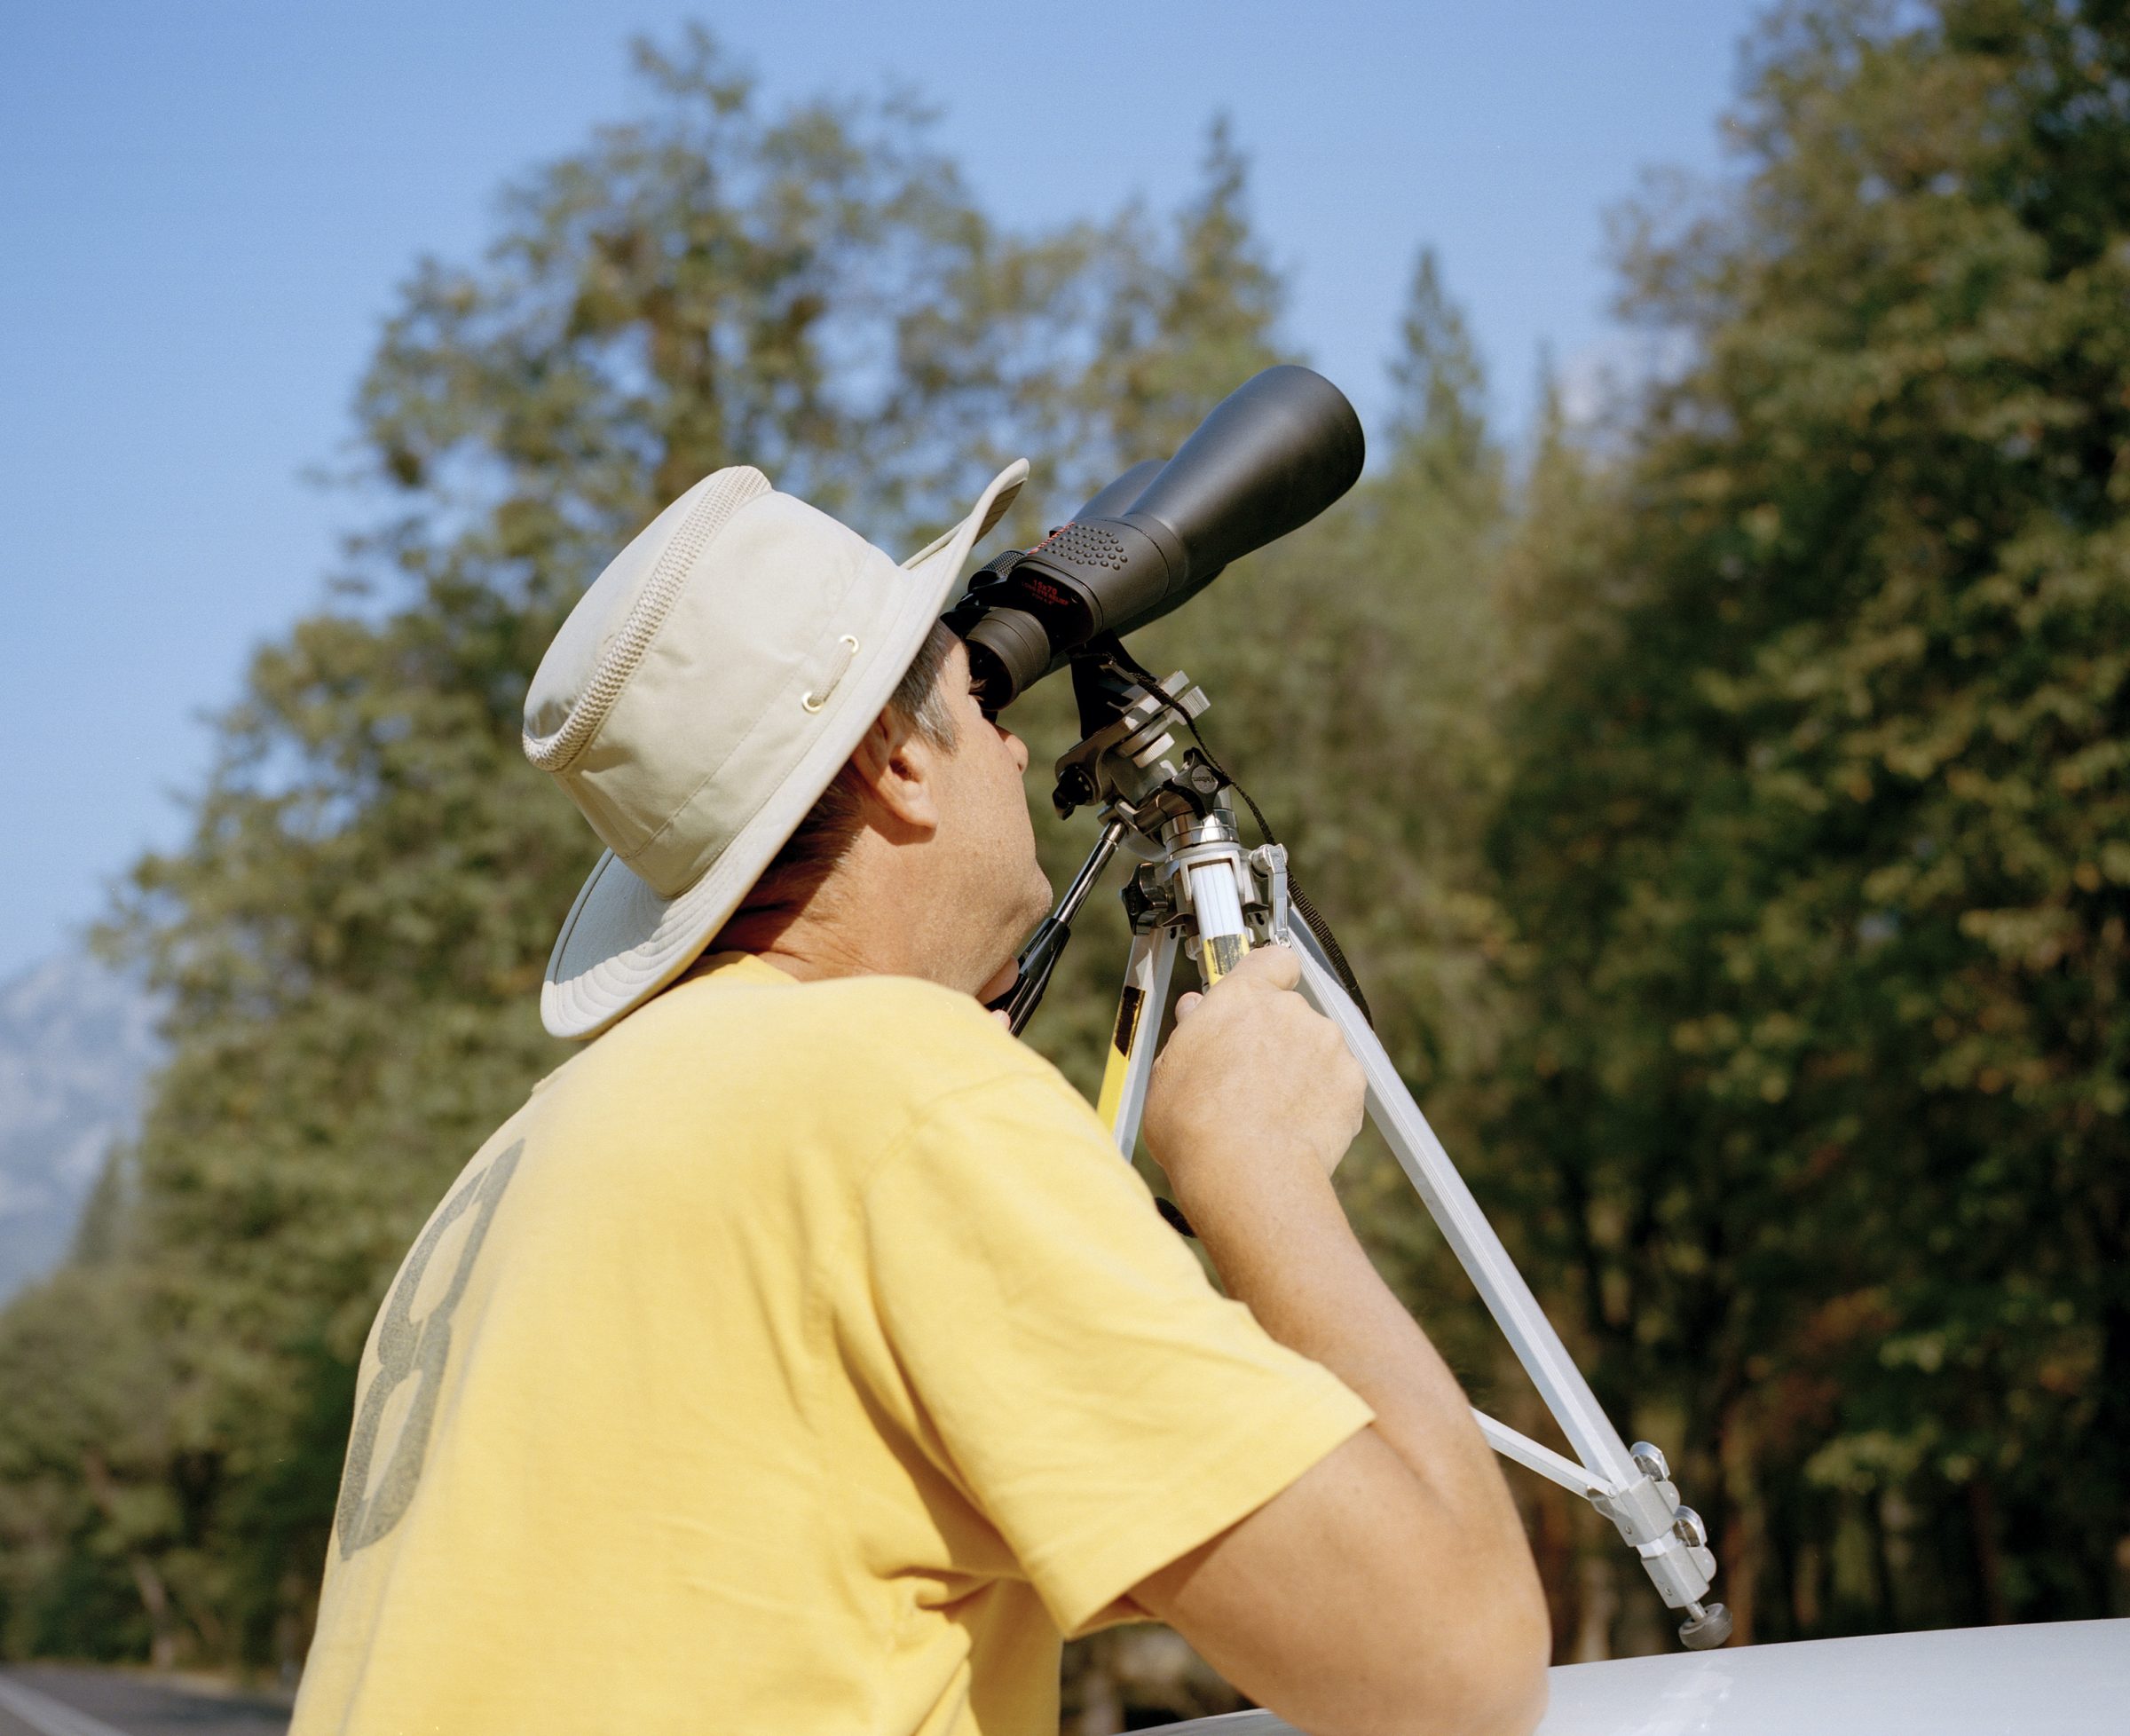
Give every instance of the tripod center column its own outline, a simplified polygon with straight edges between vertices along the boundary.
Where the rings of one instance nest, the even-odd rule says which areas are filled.
[[[1174,821],[1164,832],[1164,840],[1189,903],[1197,932],[1201,975],[1209,988],[1232,969],[1250,947],[1250,937],[1244,914],[1245,891],[1250,869],[1235,834],[1232,814],[1218,808],[1199,819]]]

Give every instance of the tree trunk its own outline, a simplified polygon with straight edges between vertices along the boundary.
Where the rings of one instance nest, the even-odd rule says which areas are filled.
[[[128,1552],[128,1565],[150,1623],[151,1639],[149,1663],[154,1669],[172,1669],[177,1660],[177,1637],[171,1619],[169,1592],[158,1572],[145,1555],[137,1551]]]
[[[150,1666],[168,1669],[176,1662],[178,1646],[168,1589],[150,1558],[139,1549],[125,1547],[125,1558],[150,1627]],[[100,1452],[91,1449],[83,1455],[83,1484],[94,1503],[115,1534],[118,1530],[118,1492],[107,1464]]]
[[[1972,1530],[1982,1611],[1988,1624],[2003,1625],[2011,1620],[2005,1596],[1993,1491],[1987,1479],[1979,1473],[1968,1481],[1967,1490],[1968,1516]]]
[[[1822,1581],[1824,1553],[1819,1542],[1808,1540],[1799,1544],[1795,1551],[1791,1573],[1792,1614],[1797,1639],[1818,1637],[1823,1614]]]
[[[1582,1582],[1579,1569],[1575,1518],[1571,1503],[1582,1505],[1579,1499],[1548,1483],[1531,1492],[1525,1504],[1534,1558],[1547,1601],[1553,1636],[1555,1661],[1570,1661],[1582,1624]]]
[[[1755,1457],[1756,1435],[1747,1419],[1746,1401],[1736,1399],[1723,1410],[1718,1449],[1725,1500],[1721,1539],[1716,1541],[1721,1596],[1733,1617],[1733,1644],[1748,1645],[1754,1641],[1759,1579],[1767,1532],[1765,1503],[1761,1490]]]
[[[1580,1620],[1564,1661],[1575,1663],[1605,1661],[1613,1655],[1613,1628],[1621,1606],[1616,1562],[1610,1553],[1586,1548],[1578,1563]]]
[[[1084,1639],[1071,1648],[1070,1685],[1075,1707],[1067,1726],[1070,1736],[1116,1736],[1124,1729],[1123,1699],[1113,1655],[1113,1635],[1100,1634]]]

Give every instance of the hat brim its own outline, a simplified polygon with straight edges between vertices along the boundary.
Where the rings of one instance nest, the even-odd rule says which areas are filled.
[[[878,638],[840,683],[820,733],[700,878],[672,898],[662,897],[609,851],[604,852],[571,908],[550,955],[541,991],[541,1020],[551,1035],[577,1040],[593,1038],[685,972],[728,919],[848,758],[890,698],[935,622],[959,593],[964,567],[974,547],[1002,517],[1029,473],[1026,461],[1016,461],[995,477],[961,522],[902,565],[909,581]]]

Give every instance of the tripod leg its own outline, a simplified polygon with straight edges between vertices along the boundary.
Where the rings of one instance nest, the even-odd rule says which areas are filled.
[[[1369,1113],[1469,1274],[1585,1466],[1615,1487],[1633,1480],[1638,1474],[1621,1439],[1600,1407],[1375,1036],[1336,982],[1310,930],[1298,922],[1292,932],[1303,961],[1304,992],[1336,1022],[1367,1076]]]
[[[1689,1645],[1720,1643],[1720,1635],[1698,1628],[1716,1562],[1699,1535],[1700,1519],[1682,1506],[1653,1448],[1629,1451],[1364,1018],[1337,982],[1321,944],[1306,923],[1295,923],[1291,935],[1303,964],[1303,990],[1314,1005],[1333,1020],[1367,1077],[1369,1112],[1568,1440],[1588,1474],[1588,1493],[1636,1550],[1667,1605],[1691,1612]],[[1539,1464],[1521,1451],[1511,1456],[1565,1483],[1566,1467]],[[1487,1431],[1491,1438],[1510,1433],[1496,1424]]]
[[[1110,1128],[1121,1155],[1129,1162],[1133,1154],[1158,1037],[1158,1029],[1168,993],[1178,941],[1173,928],[1158,927],[1135,933],[1111,1038],[1097,1113]]]

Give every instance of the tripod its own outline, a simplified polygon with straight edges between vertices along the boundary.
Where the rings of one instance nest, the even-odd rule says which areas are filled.
[[[1178,949],[1192,957],[1209,988],[1260,940],[1290,944],[1301,960],[1301,992],[1336,1025],[1366,1075],[1368,1112],[1578,1456],[1571,1460],[1475,1409],[1479,1428],[1495,1451],[1590,1502],[1635,1551],[1667,1606],[1684,1613],[1679,1637],[1690,1650],[1721,1646],[1732,1629],[1724,1605],[1704,1601],[1716,1567],[1700,1516],[1681,1503],[1661,1450],[1648,1443],[1624,1444],[1377,1038],[1337,948],[1290,891],[1283,846],[1242,844],[1226,792],[1233,786],[1206,753],[1179,750],[1178,730],[1189,729],[1209,703],[1180,671],[1156,683],[1113,642],[1072,665],[1085,738],[1058,761],[1055,804],[1062,817],[1082,804],[1100,806],[1103,833],[1056,910],[1023,951],[1022,978],[1003,1005],[1018,1033],[1038,1001],[1077,911],[1107,864],[1122,849],[1139,864],[1124,894],[1132,937],[1098,1108],[1127,1162],[1133,1153]]]

